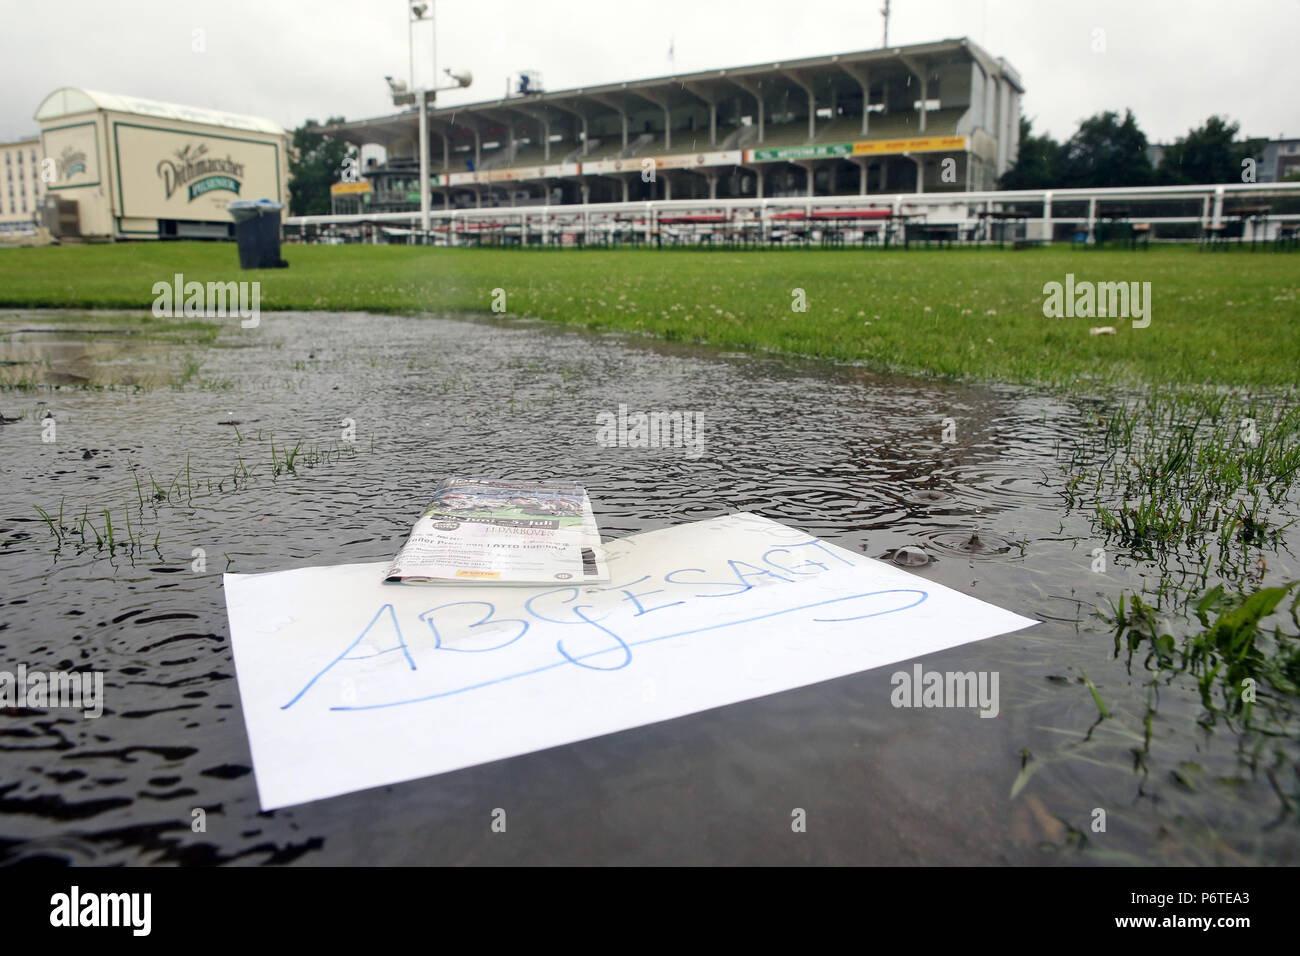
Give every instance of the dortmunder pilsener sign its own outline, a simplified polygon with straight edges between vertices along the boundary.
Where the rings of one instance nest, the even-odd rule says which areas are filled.
[[[224,157],[208,157],[206,144],[189,144],[175,151],[174,156],[160,161],[157,166],[157,173],[163,182],[165,198],[170,199],[177,189],[187,186],[189,202],[212,190],[224,190],[238,194],[244,174],[244,165],[234,160],[228,155]]]
[[[236,131],[206,133],[169,129],[144,123],[113,121],[110,125],[115,169],[118,175],[119,213],[122,217],[229,222],[226,206],[235,198],[281,197],[278,150],[275,141]]]
[[[66,146],[55,160],[57,176],[65,180],[86,172],[86,153],[72,146]]]

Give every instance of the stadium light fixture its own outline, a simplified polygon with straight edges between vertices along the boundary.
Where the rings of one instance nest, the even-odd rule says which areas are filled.
[[[387,77],[395,106],[415,104],[418,111],[419,168],[421,217],[423,234],[427,238],[430,227],[431,199],[429,177],[428,108],[436,99],[436,92],[469,87],[473,79],[471,71],[443,71],[451,81],[450,85],[438,86],[436,0],[407,0],[409,81],[406,85]],[[430,24],[432,72],[429,87],[417,86],[414,71],[414,34],[416,22]]]
[[[395,106],[409,105],[415,103],[415,94],[410,92],[406,83],[391,76],[384,76],[387,82],[391,93],[393,102]]]

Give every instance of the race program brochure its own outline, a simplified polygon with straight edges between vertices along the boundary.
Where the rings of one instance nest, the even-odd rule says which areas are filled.
[[[533,585],[571,582],[576,584],[609,581],[608,569],[591,505],[583,486],[573,483],[551,482],[540,483],[451,476],[438,483],[431,504],[420,517],[385,578],[386,583],[438,584],[483,582],[497,584]]]

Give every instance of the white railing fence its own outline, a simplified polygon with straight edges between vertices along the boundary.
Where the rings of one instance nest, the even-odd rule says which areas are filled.
[[[1182,186],[853,195],[771,198],[689,199],[620,203],[539,205],[432,210],[428,235],[422,233],[420,211],[287,217],[286,230],[305,239],[364,235],[375,243],[395,238],[453,245],[481,244],[484,240],[520,244],[573,244],[615,242],[711,242],[715,237],[776,245],[796,234],[805,242],[829,235],[853,239],[902,237],[909,223],[918,228],[917,235],[951,229],[964,241],[996,242],[1009,237],[1005,222],[1015,223],[1014,237],[1030,241],[1051,241],[1062,232],[1091,242],[1112,223],[1147,224],[1158,239],[1161,226],[1188,225],[1179,239],[1202,238],[1239,223],[1235,235],[1249,242],[1293,235],[1300,218],[1300,182],[1283,183],[1236,183]]]

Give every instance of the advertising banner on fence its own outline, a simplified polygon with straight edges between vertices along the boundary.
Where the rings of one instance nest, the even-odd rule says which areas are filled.
[[[746,150],[748,161],[771,161],[842,157],[851,155],[855,145],[851,143],[834,143],[832,144],[813,144],[802,146],[775,148],[759,148]]]
[[[898,154],[914,152],[959,151],[966,149],[967,139],[963,136],[948,136],[860,141],[849,143],[817,144],[776,148],[753,148],[745,151],[747,161],[753,162],[822,159],[866,155]]]
[[[562,163],[536,166],[483,170],[468,172],[452,173],[447,176],[448,185],[461,185],[530,180],[576,176],[581,172],[580,164],[575,163]]]
[[[638,173],[645,169],[686,169],[739,164],[743,162],[743,150],[729,150],[662,155],[658,156],[641,156],[610,159],[582,164],[582,174],[587,175],[606,175],[616,173]]]
[[[895,154],[909,152],[960,151],[965,150],[967,141],[965,136],[917,138],[857,142],[853,144],[853,155]]]
[[[336,183],[331,185],[331,195],[345,195],[370,193],[372,189],[370,181],[360,181],[358,182],[346,182]]]

